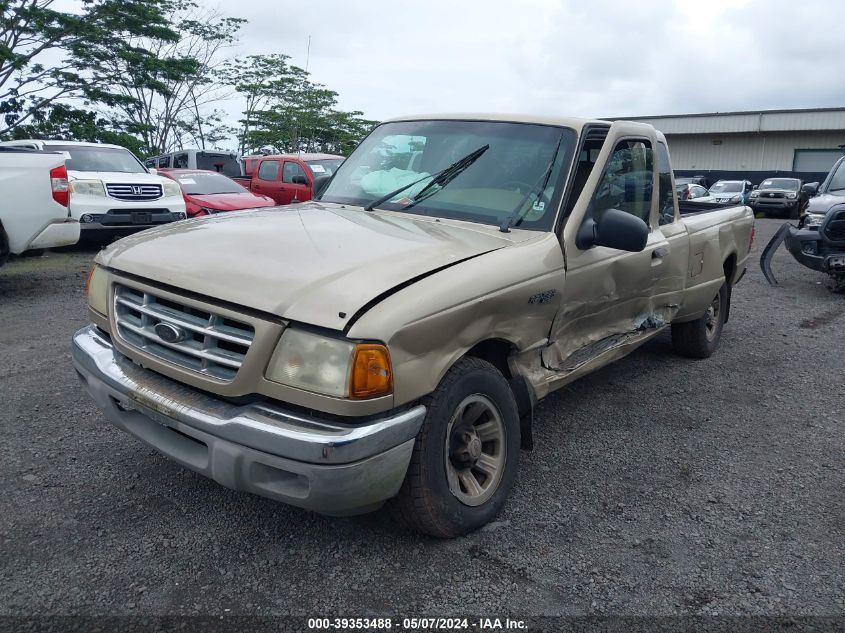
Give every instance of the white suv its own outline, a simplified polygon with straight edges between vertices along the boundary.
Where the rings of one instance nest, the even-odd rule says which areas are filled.
[[[70,198],[70,216],[80,222],[83,237],[106,231],[117,234],[124,234],[186,218],[186,207],[179,185],[175,182],[150,172],[128,149],[115,145],[81,142],[30,139],[1,142],[0,145],[31,148],[51,152],[63,152],[67,157],[66,165],[72,194]]]

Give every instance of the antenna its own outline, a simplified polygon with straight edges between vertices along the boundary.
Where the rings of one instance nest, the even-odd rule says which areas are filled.
[[[310,57],[311,36],[309,34],[307,43],[306,62],[305,69],[306,73],[308,72]]]

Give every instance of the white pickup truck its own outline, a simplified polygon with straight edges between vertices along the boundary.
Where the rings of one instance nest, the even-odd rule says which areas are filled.
[[[28,251],[74,244],[78,241],[80,234],[79,223],[69,214],[69,184],[64,155],[11,148],[0,148],[0,266],[4,263],[10,254],[20,254]]]
[[[28,139],[0,142],[0,146],[24,148],[65,154],[72,196],[70,207],[71,216],[80,222],[82,235],[123,235],[186,218],[186,207],[180,187],[177,183],[149,171],[128,149],[119,146],[95,143]]]

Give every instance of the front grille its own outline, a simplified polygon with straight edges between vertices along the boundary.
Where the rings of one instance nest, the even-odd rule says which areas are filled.
[[[120,200],[133,201],[142,201],[155,200],[162,197],[162,188],[160,184],[106,184],[106,189],[109,196]]]
[[[824,233],[829,240],[836,242],[845,241],[845,210],[841,210],[834,212],[824,226]]]
[[[198,309],[159,297],[146,292],[120,285],[115,285],[114,303],[116,324],[120,338],[130,345],[177,366],[224,380],[230,380],[235,377],[254,338],[254,328],[250,325],[229,319],[215,313]],[[176,327],[163,329],[182,332],[172,343],[164,339],[155,330],[161,323]]]

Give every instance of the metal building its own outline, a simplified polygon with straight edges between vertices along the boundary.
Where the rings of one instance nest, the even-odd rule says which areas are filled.
[[[712,183],[720,178],[746,178],[756,183],[769,176],[779,175],[800,177],[806,182],[822,179],[832,165],[843,153],[841,146],[845,145],[845,108],[819,108],[815,109],[756,111],[633,117],[619,117],[626,119],[650,123],[666,135],[676,175],[706,175]]]

